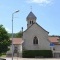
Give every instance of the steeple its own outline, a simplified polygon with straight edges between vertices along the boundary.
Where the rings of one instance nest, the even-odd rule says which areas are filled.
[[[32,11],[28,14],[28,15],[26,19],[27,21],[27,27],[29,27],[34,23],[36,23],[36,19],[37,19],[35,15],[34,15]]]
[[[28,14],[27,19],[28,20],[33,19],[31,20],[36,20],[36,16],[32,13],[32,11]]]

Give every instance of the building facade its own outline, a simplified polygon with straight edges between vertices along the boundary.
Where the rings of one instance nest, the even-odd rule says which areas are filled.
[[[8,56],[12,56],[12,50],[13,50],[13,55],[13,56],[17,56],[21,57],[22,55],[22,45],[23,41],[22,38],[13,38],[13,49],[12,48],[12,45],[9,46],[10,50],[8,51],[7,51],[6,55]],[[12,38],[9,39],[12,40]]]
[[[33,13],[34,12],[30,12],[27,17],[26,19],[27,21],[27,28],[23,33],[23,38],[24,42],[23,45],[23,49],[28,50],[50,50],[50,45],[49,47],[50,43],[48,39],[48,33],[50,32],[48,32],[39,25],[38,24],[36,21],[37,18],[36,17]]]
[[[53,56],[54,58],[60,58],[60,37],[59,36],[49,36],[48,34],[50,33],[40,26],[36,21],[37,20],[37,17],[33,14],[32,10],[28,15],[26,19],[27,22],[27,29],[23,32],[23,37],[22,38],[13,38],[13,45],[14,47],[13,47],[13,53],[14,53],[14,56],[16,54],[20,56],[22,55],[22,48],[23,50],[52,50],[53,53]],[[12,45],[9,47],[10,49],[9,51],[7,51],[7,53],[6,53],[8,55],[10,54],[10,55],[12,54]],[[50,46],[51,42],[52,44],[55,44]],[[18,53],[18,54],[17,53]]]

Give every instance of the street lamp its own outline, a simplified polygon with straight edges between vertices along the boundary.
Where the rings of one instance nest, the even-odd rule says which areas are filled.
[[[12,14],[12,60],[13,60],[13,22],[14,14],[20,11],[18,10],[13,13]]]

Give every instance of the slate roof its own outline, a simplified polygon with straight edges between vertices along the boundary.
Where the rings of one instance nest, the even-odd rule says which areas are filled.
[[[36,19],[36,16],[31,12],[30,12],[27,17],[27,20],[31,18]]]

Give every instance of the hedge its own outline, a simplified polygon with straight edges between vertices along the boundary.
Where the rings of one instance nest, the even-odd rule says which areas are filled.
[[[25,50],[24,52],[23,50],[22,57],[25,58],[32,58],[39,57],[48,58],[52,58],[53,56],[52,51],[50,50]]]

